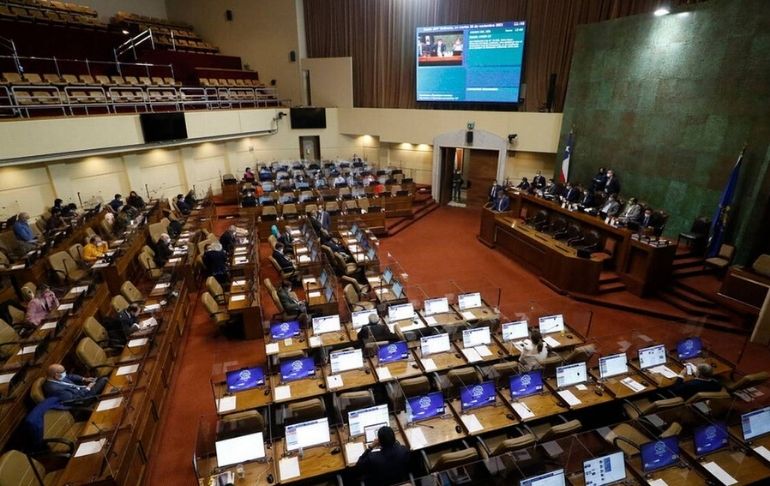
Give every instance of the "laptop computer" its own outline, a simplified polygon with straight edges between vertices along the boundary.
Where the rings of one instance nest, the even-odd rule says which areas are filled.
[[[488,381],[478,384],[465,386],[460,388],[460,394],[461,408],[463,412],[476,408],[494,404],[496,402],[495,381]]]
[[[770,407],[766,407],[741,415],[741,424],[743,437],[744,441],[748,442],[758,437],[760,437],[770,433]]]
[[[694,434],[694,438],[695,454],[699,457],[712,453],[726,447],[729,443],[728,433],[726,425],[720,421],[716,423],[710,423],[696,428]]]
[[[264,369],[258,365],[253,367],[243,368],[238,370],[228,371],[226,375],[227,393],[233,393],[248,390],[265,384]]]
[[[683,360],[694,358],[700,356],[703,346],[700,337],[689,337],[677,343],[676,349],[678,359]]]
[[[281,361],[279,366],[280,372],[281,382],[285,383],[298,380],[304,379],[315,375],[316,372],[314,360],[310,357],[303,357],[301,358],[290,359]]]
[[[445,408],[443,393],[439,391],[419,396],[407,398],[406,405],[407,419],[409,423],[429,419],[444,414]]]
[[[407,343],[404,341],[397,342],[379,346],[378,351],[378,361],[380,365],[407,359],[409,352]]]
[[[298,336],[301,331],[300,321],[289,321],[279,323],[271,324],[270,329],[272,340],[281,340]]]
[[[583,466],[583,475],[586,486],[602,486],[622,483],[626,478],[626,471],[623,452],[618,450],[617,452],[588,460],[584,461]]]
[[[542,392],[543,388],[542,373],[541,369],[532,371],[509,377],[509,390],[513,399],[522,398]]]
[[[679,450],[678,437],[668,437],[666,438],[640,445],[642,468],[644,473],[648,473],[665,468],[679,462]]]

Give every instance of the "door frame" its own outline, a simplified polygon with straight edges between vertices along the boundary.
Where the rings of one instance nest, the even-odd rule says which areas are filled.
[[[298,138],[299,144],[300,160],[305,160],[304,147],[303,143],[306,141],[312,142],[313,146],[314,157],[312,160],[320,161],[321,157],[320,136],[314,135],[310,135],[308,136],[299,136]]]

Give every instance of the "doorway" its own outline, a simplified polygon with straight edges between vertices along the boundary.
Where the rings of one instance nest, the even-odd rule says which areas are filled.
[[[300,159],[304,160],[321,161],[320,140],[320,136],[299,136],[300,154]]]
[[[493,150],[469,149],[470,154],[468,158],[468,166],[465,172],[467,183],[466,205],[474,207],[480,207],[487,203],[489,189],[497,177],[499,151]]]

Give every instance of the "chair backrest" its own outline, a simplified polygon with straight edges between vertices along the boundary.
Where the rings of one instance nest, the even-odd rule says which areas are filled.
[[[770,254],[762,254],[755,260],[751,267],[753,271],[761,275],[766,277],[770,277]]]
[[[305,213],[309,215],[310,214],[316,211],[317,211],[318,208],[316,204],[306,204],[305,207]]]
[[[726,385],[726,388],[731,392],[737,391],[754,386],[758,385],[768,380],[770,376],[767,372],[764,371],[756,373],[750,374],[744,376],[737,381],[731,384]]]
[[[357,304],[360,300],[359,295],[355,288],[352,284],[345,285],[343,290],[346,302],[350,305]]]
[[[276,289],[269,278],[265,278],[263,281],[263,283],[266,289],[270,292],[276,291]]]
[[[507,385],[507,379],[511,376],[517,374],[519,371],[519,367],[517,362],[507,361],[509,362],[501,362],[493,364],[492,367],[494,374],[497,378],[498,384],[505,382]]]
[[[541,443],[571,434],[581,429],[582,425],[580,421],[576,419],[553,426],[545,431],[539,439]]]
[[[75,422],[74,418],[70,412],[65,410],[57,410],[53,409],[47,411],[44,416],[43,433],[44,439],[61,438],[66,438],[68,432]]]
[[[83,331],[86,336],[90,338],[97,343],[104,342],[109,338],[108,332],[106,330],[96,318],[92,316],[88,316],[83,323]]]
[[[29,302],[31,300],[35,297],[37,291],[37,287],[35,283],[31,282],[26,282],[21,288],[21,293],[23,298],[25,302]]]
[[[207,289],[212,296],[216,298],[220,297],[224,297],[224,291],[220,283],[212,276],[208,276],[205,282]]]
[[[20,337],[13,327],[7,324],[4,320],[0,319],[0,358],[5,359],[15,355],[21,348],[20,344],[6,345],[3,344],[21,341]]]
[[[412,396],[427,394],[431,391],[430,383],[427,377],[422,376],[412,378],[408,378],[400,381],[401,388],[405,396],[409,397]]]
[[[83,245],[79,243],[75,243],[69,247],[68,251],[72,258],[77,261],[83,261]]]
[[[319,398],[315,398],[307,400],[289,403],[287,407],[287,417],[292,421],[298,422],[316,419],[323,417],[327,411],[323,401]]]
[[[735,251],[735,247],[731,245],[727,244],[721,244],[718,255],[719,257],[725,259],[723,260],[731,261],[734,255]]]
[[[111,306],[113,310],[117,313],[121,312],[129,307],[129,302],[121,295],[114,295],[111,300]]]
[[[642,415],[646,415],[658,412],[664,410],[673,408],[678,407],[684,404],[684,401],[682,397],[676,397],[670,398],[657,400],[651,403],[645,408],[641,409]]]
[[[338,410],[344,420],[348,410],[354,410],[375,405],[374,395],[372,390],[366,390],[362,391],[343,392],[338,397]]]
[[[274,234],[270,234],[268,237],[268,242],[270,245],[271,249],[273,249],[274,251],[276,244],[279,242]]]
[[[535,445],[536,441],[536,437],[532,434],[526,434],[521,436],[507,439],[499,443],[495,449],[490,454],[494,456],[519,450]]]
[[[127,280],[121,285],[120,290],[121,294],[125,299],[127,301],[131,303],[139,302],[145,300],[144,296],[138,289],[130,280]]]
[[[148,245],[144,245],[142,248],[142,253],[146,253],[152,257],[154,258],[156,254],[154,250]]]
[[[8,304],[7,311],[10,316],[12,320],[11,324],[14,325],[22,323],[26,321],[26,314],[24,310],[20,308],[13,304]]]
[[[168,221],[164,224],[162,221],[160,222],[150,224],[148,228],[150,237],[152,242],[156,244],[159,239],[161,234],[165,233],[167,231]]]
[[[157,267],[153,259],[153,257],[148,254],[143,252],[138,255],[139,262],[143,269],[149,273],[151,278],[159,278],[162,274],[162,270]]]
[[[76,355],[78,359],[84,366],[90,370],[99,366],[106,364],[107,360],[106,352],[92,339],[88,337],[85,337],[81,339],[76,348]]]
[[[577,363],[582,362],[588,362],[592,356],[596,353],[596,346],[593,344],[586,344],[581,346],[576,347],[564,360],[565,364]]]
[[[443,453],[432,466],[431,472],[438,472],[463,466],[479,460],[479,456],[477,450],[473,448],[467,448],[459,451]]]
[[[47,379],[44,375],[35,379],[30,388],[30,397],[36,404],[41,402],[46,399],[45,394],[43,390],[43,385]]]
[[[459,387],[481,383],[482,379],[480,375],[476,369],[472,367],[464,367],[452,369],[446,375],[449,382],[453,387]]]
[[[10,261],[4,251],[0,251],[0,268],[5,268],[9,266],[10,266]]]
[[[296,215],[297,213],[297,209],[295,204],[291,203],[283,205],[282,212],[283,216],[285,217],[288,215]]]
[[[364,197],[364,198],[357,199],[357,204],[360,209],[363,209],[368,210],[370,207],[370,203],[368,198]]]
[[[69,278],[68,275],[77,268],[77,264],[70,254],[65,251],[60,251],[48,257],[49,264],[56,274],[58,279],[62,282],[66,282]]]
[[[17,450],[9,450],[0,457],[0,485],[5,486],[39,486],[37,477],[45,478],[46,472],[44,467],[36,460]],[[34,471],[37,470],[37,475]]]
[[[217,303],[213,297],[208,291],[201,292],[201,301],[204,306],[209,314],[213,315],[219,312],[219,307]]]

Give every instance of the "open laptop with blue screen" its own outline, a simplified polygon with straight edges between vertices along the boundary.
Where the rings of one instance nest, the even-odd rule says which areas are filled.
[[[523,479],[520,482],[520,486],[566,486],[564,470],[562,469],[558,469],[547,473]]]
[[[301,358],[291,359],[280,361],[280,373],[282,382],[290,382],[314,376],[316,372],[313,358],[309,357],[305,357]]]
[[[695,455],[702,456],[717,451],[727,446],[729,442],[727,429],[724,423],[712,423],[695,428],[694,437]]]
[[[461,387],[460,392],[461,406],[463,412],[475,408],[493,404],[496,402],[495,383],[492,381],[483,382],[483,383]]]
[[[234,393],[240,391],[248,390],[265,384],[263,367],[256,366],[227,372],[226,375],[227,389],[228,393]]]
[[[623,452],[619,451],[614,453],[606,455],[585,461],[583,465],[584,479],[586,486],[601,486],[617,484],[625,480],[626,476],[626,471]]]
[[[746,442],[756,438],[770,433],[770,406],[741,415],[741,422],[743,437]]]
[[[521,398],[535,394],[540,393],[543,389],[542,373],[541,370],[536,370],[509,377],[509,386],[512,399]]]
[[[648,473],[671,466],[679,461],[679,450],[678,437],[670,437],[640,445],[642,466],[644,473]]]
[[[398,341],[400,342],[391,343],[384,345],[378,347],[378,359],[380,364],[384,364],[404,360],[408,358],[408,344],[404,341]]]
[[[408,422],[412,422],[429,419],[444,414],[444,398],[442,392],[433,392],[425,395],[407,398],[406,407]]]
[[[287,321],[289,322],[284,322],[272,324],[270,328],[271,330],[271,338],[274,340],[281,340],[295,337],[299,335],[301,330],[299,321]]]
[[[702,340],[698,337],[689,337],[677,343],[677,353],[678,359],[682,360],[694,358],[700,356],[702,349]]]

